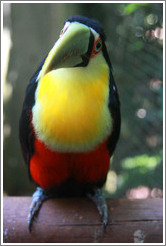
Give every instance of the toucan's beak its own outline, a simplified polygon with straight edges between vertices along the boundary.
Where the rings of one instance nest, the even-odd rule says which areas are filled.
[[[89,44],[91,32],[89,28],[86,26],[82,24],[78,23],[74,22],[76,23],[71,23],[67,29],[64,33],[57,41],[54,46],[49,53],[46,59],[38,78],[39,79],[42,77],[51,70],[54,70],[59,68],[70,67],[74,67],[83,62],[83,58],[85,58],[88,51]]]

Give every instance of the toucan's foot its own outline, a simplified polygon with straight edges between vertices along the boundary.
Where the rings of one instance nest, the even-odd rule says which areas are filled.
[[[94,193],[93,195],[89,193],[87,194],[90,199],[93,200],[97,207],[100,214],[102,218],[104,229],[105,231],[108,223],[108,219],[107,206],[104,195],[103,194],[101,189],[96,189],[95,191],[94,189]]]
[[[33,195],[33,199],[31,204],[28,216],[28,226],[30,233],[31,231],[33,222],[39,211],[44,201],[50,198],[50,197],[46,192],[46,191],[39,187],[37,187],[37,188]]]

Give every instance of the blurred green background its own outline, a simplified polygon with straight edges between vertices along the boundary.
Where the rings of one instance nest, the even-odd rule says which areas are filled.
[[[114,77],[118,88],[121,103],[122,125],[120,139],[110,165],[110,169],[105,187],[105,191],[108,196],[115,197],[126,196],[132,198],[142,198],[154,196],[162,196],[163,171],[162,167],[163,131],[163,86],[162,82],[163,70],[163,3],[157,3],[42,3],[3,3],[4,20],[3,39],[3,48],[2,52],[3,60],[3,70],[4,128],[4,164],[3,168],[4,194],[9,195],[31,195],[35,188],[34,184],[29,181],[27,167],[23,161],[18,138],[18,123],[24,97],[25,90],[30,78],[35,71],[38,65],[52,47],[54,43],[58,38],[65,19],[74,14],[79,14],[98,19],[104,27],[107,39],[106,43],[113,67]]]

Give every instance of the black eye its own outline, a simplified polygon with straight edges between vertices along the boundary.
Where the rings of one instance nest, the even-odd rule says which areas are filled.
[[[102,46],[102,40],[100,39],[96,42],[95,47],[95,51],[98,52],[99,52]]]

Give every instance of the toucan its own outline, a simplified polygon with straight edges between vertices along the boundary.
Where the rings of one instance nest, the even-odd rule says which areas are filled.
[[[30,231],[35,217],[40,209],[44,201],[50,198],[87,196],[95,203],[101,216],[104,227],[106,227],[108,222],[107,207],[102,188],[105,182],[110,165],[110,159],[114,152],[120,133],[121,118],[120,113],[120,104],[117,87],[114,80],[112,72],[112,68],[105,43],[105,35],[101,24],[95,19],[77,15],[69,17],[64,23],[64,26],[58,39],[48,54],[43,60],[29,82],[26,91],[19,123],[19,138],[24,159],[28,166],[30,179],[35,183],[36,187],[33,197],[28,216],[28,226]]]

